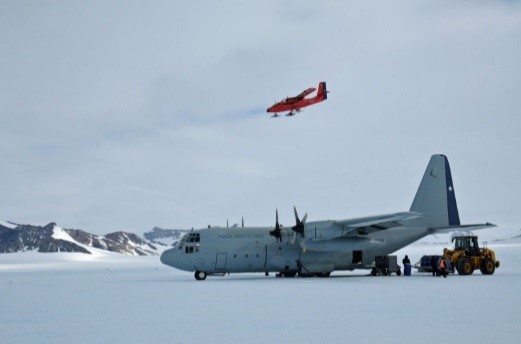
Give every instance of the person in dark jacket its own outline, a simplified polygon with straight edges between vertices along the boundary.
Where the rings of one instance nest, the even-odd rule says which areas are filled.
[[[405,255],[404,259],[402,261],[404,268],[404,276],[409,276],[411,275],[411,271],[410,260],[408,256],[409,255]]]
[[[431,256],[431,258],[430,262],[432,270],[432,274],[433,276],[437,276],[438,274],[438,261],[436,257],[437,256]]]

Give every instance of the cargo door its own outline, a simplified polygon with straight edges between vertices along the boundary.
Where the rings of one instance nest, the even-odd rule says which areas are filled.
[[[224,270],[226,267],[227,258],[227,254],[225,253],[217,253],[216,258],[216,270]]]

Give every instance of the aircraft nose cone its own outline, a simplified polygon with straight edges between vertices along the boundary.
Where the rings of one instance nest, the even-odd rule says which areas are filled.
[[[160,259],[161,262],[166,265],[173,266],[173,264],[175,261],[175,250],[173,249],[168,249],[161,254]]]

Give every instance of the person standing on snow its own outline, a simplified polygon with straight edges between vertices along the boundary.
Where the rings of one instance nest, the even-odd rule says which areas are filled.
[[[431,256],[430,262],[432,270],[432,275],[434,276],[438,275],[438,262],[436,258],[436,256]]]
[[[409,255],[405,255],[404,259],[402,261],[404,268],[404,276],[409,276],[411,275],[411,271],[410,260],[408,256]]]
[[[439,269],[441,274],[445,279],[447,276],[447,265],[445,261],[445,258],[442,256],[440,259],[439,264]]]

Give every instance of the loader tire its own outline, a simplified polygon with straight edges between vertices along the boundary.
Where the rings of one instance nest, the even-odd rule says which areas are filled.
[[[485,257],[482,261],[480,269],[482,274],[485,275],[492,275],[495,271],[495,264],[490,257]]]
[[[463,257],[458,260],[457,265],[457,270],[459,275],[470,275],[472,274],[474,269],[472,263],[470,259],[466,257]]]

